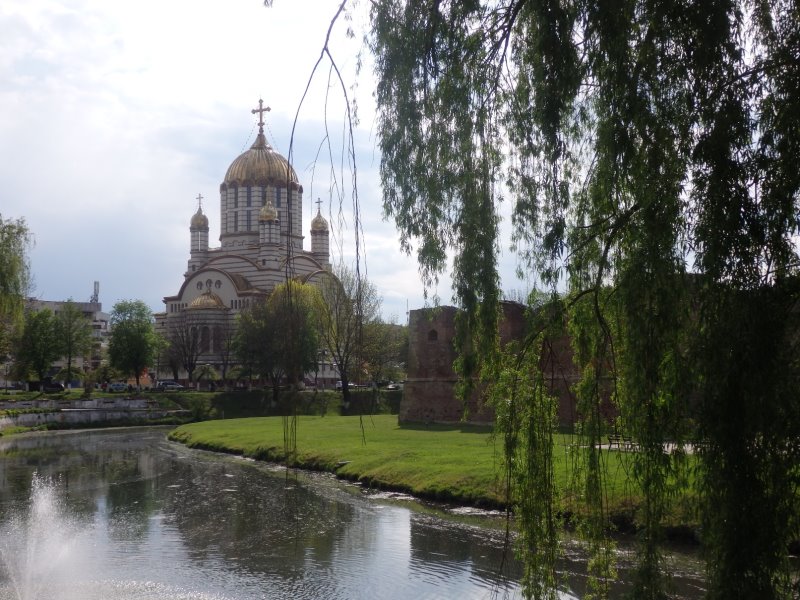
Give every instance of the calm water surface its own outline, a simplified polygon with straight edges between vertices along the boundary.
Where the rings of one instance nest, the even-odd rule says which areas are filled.
[[[459,516],[463,511],[438,509],[389,494],[374,494],[324,475],[288,475],[285,471],[238,458],[193,451],[165,440],[165,429],[139,428],[134,429],[41,434],[0,440],[0,600],[187,599],[197,600],[312,599],[448,599],[519,598],[520,566],[505,553],[501,518],[489,516]],[[676,554],[674,566],[676,598],[701,598],[702,586],[694,559]],[[576,545],[567,544],[562,569],[570,575],[570,590],[564,590],[563,598],[581,597],[585,564]],[[627,553],[619,553],[624,573]],[[620,583],[615,592],[622,594],[627,587]]]

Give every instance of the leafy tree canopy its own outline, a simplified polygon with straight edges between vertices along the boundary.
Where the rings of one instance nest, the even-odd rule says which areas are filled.
[[[22,375],[26,373],[34,373],[39,381],[43,381],[54,362],[61,356],[61,348],[56,333],[56,319],[50,310],[45,309],[36,311],[26,311],[24,325],[16,345],[16,355],[19,366],[17,372]]]
[[[82,356],[90,351],[92,340],[92,326],[90,320],[83,313],[73,300],[71,298],[61,306],[55,319],[55,335],[59,345],[61,356],[65,358],[67,362],[64,376],[64,380],[68,382],[73,379],[73,361],[75,357]]]
[[[152,364],[159,341],[153,325],[153,318],[148,306],[142,300],[126,300],[115,303],[110,318],[111,332],[109,344],[109,357],[111,366],[130,376],[134,376],[138,385],[145,368]]]
[[[379,382],[387,380],[398,381],[405,378],[407,367],[408,327],[392,322],[387,322],[378,317],[363,326],[363,359],[365,366],[365,370],[370,381]]]
[[[273,386],[273,397],[277,402],[279,386],[284,377],[292,384],[300,381],[304,373],[314,369],[317,360],[318,340],[314,311],[317,305],[317,289],[291,280],[288,284],[277,285],[266,301],[256,303],[239,315],[235,343],[236,354],[246,371],[270,378]]]
[[[333,271],[333,275],[325,278],[320,286],[320,300],[317,312],[321,339],[333,359],[342,381],[343,401],[349,403],[349,383],[352,376],[361,377],[365,376],[362,369],[365,358],[365,349],[364,327],[378,317],[381,300],[374,285],[361,274],[343,265],[337,265]]]
[[[24,220],[4,220],[0,214],[0,354],[8,350],[7,346],[14,328],[21,322],[25,297],[30,288],[29,269],[27,252],[32,242],[31,235]]]
[[[664,597],[660,523],[684,462],[679,454],[664,454],[664,443],[694,435],[703,439],[699,481],[712,598],[777,598],[798,593],[788,574],[787,544],[800,536],[796,500],[800,427],[797,346],[798,191],[800,186],[800,15],[797,2],[724,0],[652,2],[377,0],[371,3],[371,38],[379,81],[376,93],[385,212],[397,222],[404,249],[416,248],[424,278],[430,282],[451,263],[456,300],[465,310],[460,343],[478,358],[461,362],[467,378],[481,368],[488,382],[503,388],[500,424],[519,502],[535,490],[546,490],[537,503],[522,506],[522,554],[528,566],[524,589],[529,596],[555,598],[553,531],[552,457],[541,452],[553,430],[531,343],[503,356],[497,344],[501,202],[511,202],[512,245],[520,254],[519,272],[553,292],[567,292],[556,323],[570,332],[582,380],[576,387],[584,437],[578,471],[583,478],[578,497],[586,499],[584,531],[592,549],[590,593],[605,597],[613,570],[610,540],[605,538],[601,441],[605,425],[599,408],[606,395],[640,444],[633,475],[645,499],[638,517],[642,530],[635,594],[638,598]],[[531,331],[531,341],[546,330],[539,326]],[[689,414],[698,427],[688,432]]]
[[[166,335],[167,351],[170,360],[179,365],[187,372],[189,381],[193,380],[195,368],[202,351],[201,338],[201,328],[205,325],[202,316],[197,314],[193,311],[184,309],[181,313],[169,320],[169,328]]]

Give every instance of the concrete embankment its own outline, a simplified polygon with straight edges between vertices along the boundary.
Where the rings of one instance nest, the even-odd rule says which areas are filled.
[[[0,431],[13,427],[34,427],[51,424],[70,426],[101,423],[130,421],[136,423],[184,414],[187,412],[167,409],[159,407],[157,402],[142,398],[118,398],[99,397],[90,399],[65,400],[49,399],[0,402],[0,410],[9,412],[0,416]]]

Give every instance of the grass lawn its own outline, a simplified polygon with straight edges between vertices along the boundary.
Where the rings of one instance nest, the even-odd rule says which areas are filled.
[[[478,505],[500,505],[504,493],[498,476],[501,461],[489,428],[432,426],[428,428],[399,427],[396,415],[376,415],[363,417],[313,416],[299,416],[297,428],[297,454],[293,462],[296,466],[333,472],[342,477],[361,481],[373,486],[401,490],[423,497],[455,501]],[[194,447],[233,453],[264,460],[285,462],[283,419],[279,416],[241,419],[206,421],[182,426],[171,432],[170,438]]]
[[[396,415],[375,415],[362,417],[300,416],[297,428],[297,453],[291,463],[300,467],[334,472],[339,476],[363,482],[371,486],[405,491],[419,497],[487,507],[501,507],[505,502],[501,439],[494,437],[489,427],[422,425],[399,426]],[[170,438],[193,447],[238,454],[262,460],[285,462],[283,418],[278,417],[254,418],[206,421],[181,426],[170,433]],[[610,512],[630,511],[637,501],[629,483],[631,453],[612,451],[603,453],[606,464]],[[575,450],[573,436],[560,435],[555,439],[556,478],[560,489],[567,489]]]

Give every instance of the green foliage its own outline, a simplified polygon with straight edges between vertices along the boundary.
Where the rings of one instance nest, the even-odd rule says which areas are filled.
[[[204,379],[208,382],[218,381],[220,377],[211,364],[205,364],[198,367],[197,379],[198,383]]]
[[[61,356],[59,342],[56,335],[55,317],[51,311],[46,309],[26,312],[24,325],[16,345],[16,354],[18,365],[18,374],[22,376],[27,372],[35,374],[39,381],[43,381],[54,361]]]
[[[208,419],[211,413],[208,403],[203,398],[195,397],[190,397],[186,405],[191,414],[193,421],[200,421]]]
[[[106,383],[125,378],[127,377],[126,372],[104,363],[97,370],[93,372],[94,379],[99,383],[106,382]]]
[[[556,562],[558,557],[557,534],[558,524],[554,457],[554,429],[556,420],[555,401],[546,388],[540,366],[539,344],[532,344],[529,352],[514,352],[518,348],[507,348],[501,359],[502,368],[492,380],[490,397],[496,412],[498,429],[503,432],[504,452],[509,501],[514,503],[520,526],[518,550],[526,567],[522,583],[525,594],[532,598],[557,599]]]
[[[359,273],[342,265],[334,268],[333,276],[326,277],[321,283],[319,301],[317,308],[318,325],[322,342],[331,356],[340,376],[344,401],[349,402],[350,391],[349,385],[353,378],[360,379],[365,376],[366,352],[368,344],[365,334],[365,327],[376,320],[379,312],[381,300],[374,285]]]
[[[63,380],[68,382],[73,379],[73,369],[72,364],[75,357],[82,356],[90,351],[92,340],[92,327],[89,319],[85,316],[72,299],[68,299],[61,307],[55,319],[55,335],[58,340],[62,355],[67,361],[66,370]]]
[[[796,398],[800,374],[797,356],[798,315],[796,311],[797,281],[787,281],[778,285],[733,293],[725,285],[707,289],[708,301],[719,303],[702,321],[702,341],[716,349],[714,353],[697,353],[708,383],[702,387],[700,432],[706,443],[700,468],[705,483],[703,521],[714,589],[726,589],[727,579],[745,576],[739,585],[742,598],[771,598],[790,597],[798,591],[792,582],[786,552],[789,543],[798,536],[798,490],[800,486],[800,449],[796,446],[800,436],[800,405]],[[759,562],[751,560],[749,550],[759,548]],[[723,598],[716,591],[710,597]]]
[[[378,315],[375,319],[364,324],[362,333],[363,339],[363,357],[367,381],[380,382],[388,380],[397,381],[404,379],[406,372],[408,341],[408,327],[391,322],[386,322]]]
[[[5,356],[9,349],[9,344],[14,331],[22,322],[24,299],[29,290],[30,277],[27,253],[32,241],[31,235],[24,220],[4,220],[0,214],[0,356]]]
[[[109,344],[109,357],[111,365],[126,374],[134,376],[138,385],[145,368],[152,364],[159,341],[154,329],[151,311],[143,301],[137,300],[128,300],[115,303],[111,315],[111,334]]]
[[[399,427],[395,415],[376,415],[367,420],[357,417],[303,416],[297,431],[296,453],[287,453],[282,445],[283,431],[282,419],[277,417],[207,421],[180,427],[169,434],[170,438],[192,446],[235,453],[266,460],[287,461],[296,466],[333,471],[340,476],[361,481],[368,485],[406,491],[422,497],[485,506],[498,506],[502,499],[495,471],[496,461],[489,428],[448,427],[414,428]]]
[[[159,347],[156,351],[159,357],[163,350],[168,358],[168,362],[180,366],[187,372],[189,381],[193,381],[195,369],[201,352],[201,328],[204,323],[202,314],[199,314],[195,311],[183,310],[178,314],[168,321],[169,327],[165,338],[160,338]]]
[[[351,390],[348,402],[342,404],[341,415],[347,415],[398,414],[400,402],[402,399],[402,391],[388,391],[384,389],[359,389],[355,390]]]
[[[276,286],[267,303],[268,310],[280,329],[276,332],[283,344],[283,370],[291,384],[301,381],[304,373],[316,367],[319,344],[315,311],[319,303],[319,294],[316,288],[310,285],[290,281]]]
[[[182,392],[173,394],[160,392],[156,397],[160,400],[166,397],[172,406],[177,406],[192,411],[197,420],[214,419],[233,419],[268,416],[282,416],[294,409],[298,415],[312,415],[323,416],[329,412],[338,413],[341,395],[331,391],[286,391],[281,393],[281,402],[273,403],[269,391],[257,389],[249,391],[222,392],[212,393]]]
[[[293,282],[277,286],[267,301],[254,304],[251,308],[240,313],[235,338],[235,352],[245,373],[269,378],[272,383],[276,401],[278,389],[284,378],[293,383],[299,381],[303,373],[315,367],[318,344],[314,311],[318,303],[316,290],[308,285]]]
[[[798,536],[798,522],[785,511],[796,502],[799,432],[796,329],[800,169],[800,16],[796,3],[779,0],[688,3],[683,1],[602,3],[576,2],[377,0],[371,4],[372,42],[379,79],[377,93],[385,211],[399,226],[403,249],[416,247],[424,280],[434,282],[452,254],[455,297],[466,313],[459,324],[460,369],[468,389],[477,373],[529,406],[537,396],[534,363],[502,356],[497,342],[499,210],[503,189],[510,195],[514,246],[520,252],[520,273],[555,290],[566,290],[564,317],[583,378],[576,387],[582,451],[574,454],[575,495],[584,502],[582,530],[592,551],[590,594],[605,598],[613,568],[606,533],[608,474],[600,444],[614,414],[640,446],[630,474],[645,498],[638,515],[642,528],[635,598],[662,598],[668,591],[661,554],[662,522],[670,499],[685,480],[685,455],[664,453],[664,442],[682,442],[695,425],[708,449],[701,457],[705,534],[712,598],[791,597],[788,540]],[[526,586],[529,596],[547,596],[556,586],[546,571],[548,544],[540,552],[524,555],[544,587]],[[499,419],[502,434],[518,440],[537,439],[539,421],[520,418]],[[540,512],[523,516],[532,537],[538,535]],[[547,473],[547,455],[532,453],[536,473]],[[528,381],[526,392],[515,395],[508,381]],[[533,493],[534,476],[521,485],[520,494]],[[514,460],[520,441],[507,447],[507,460]]]

